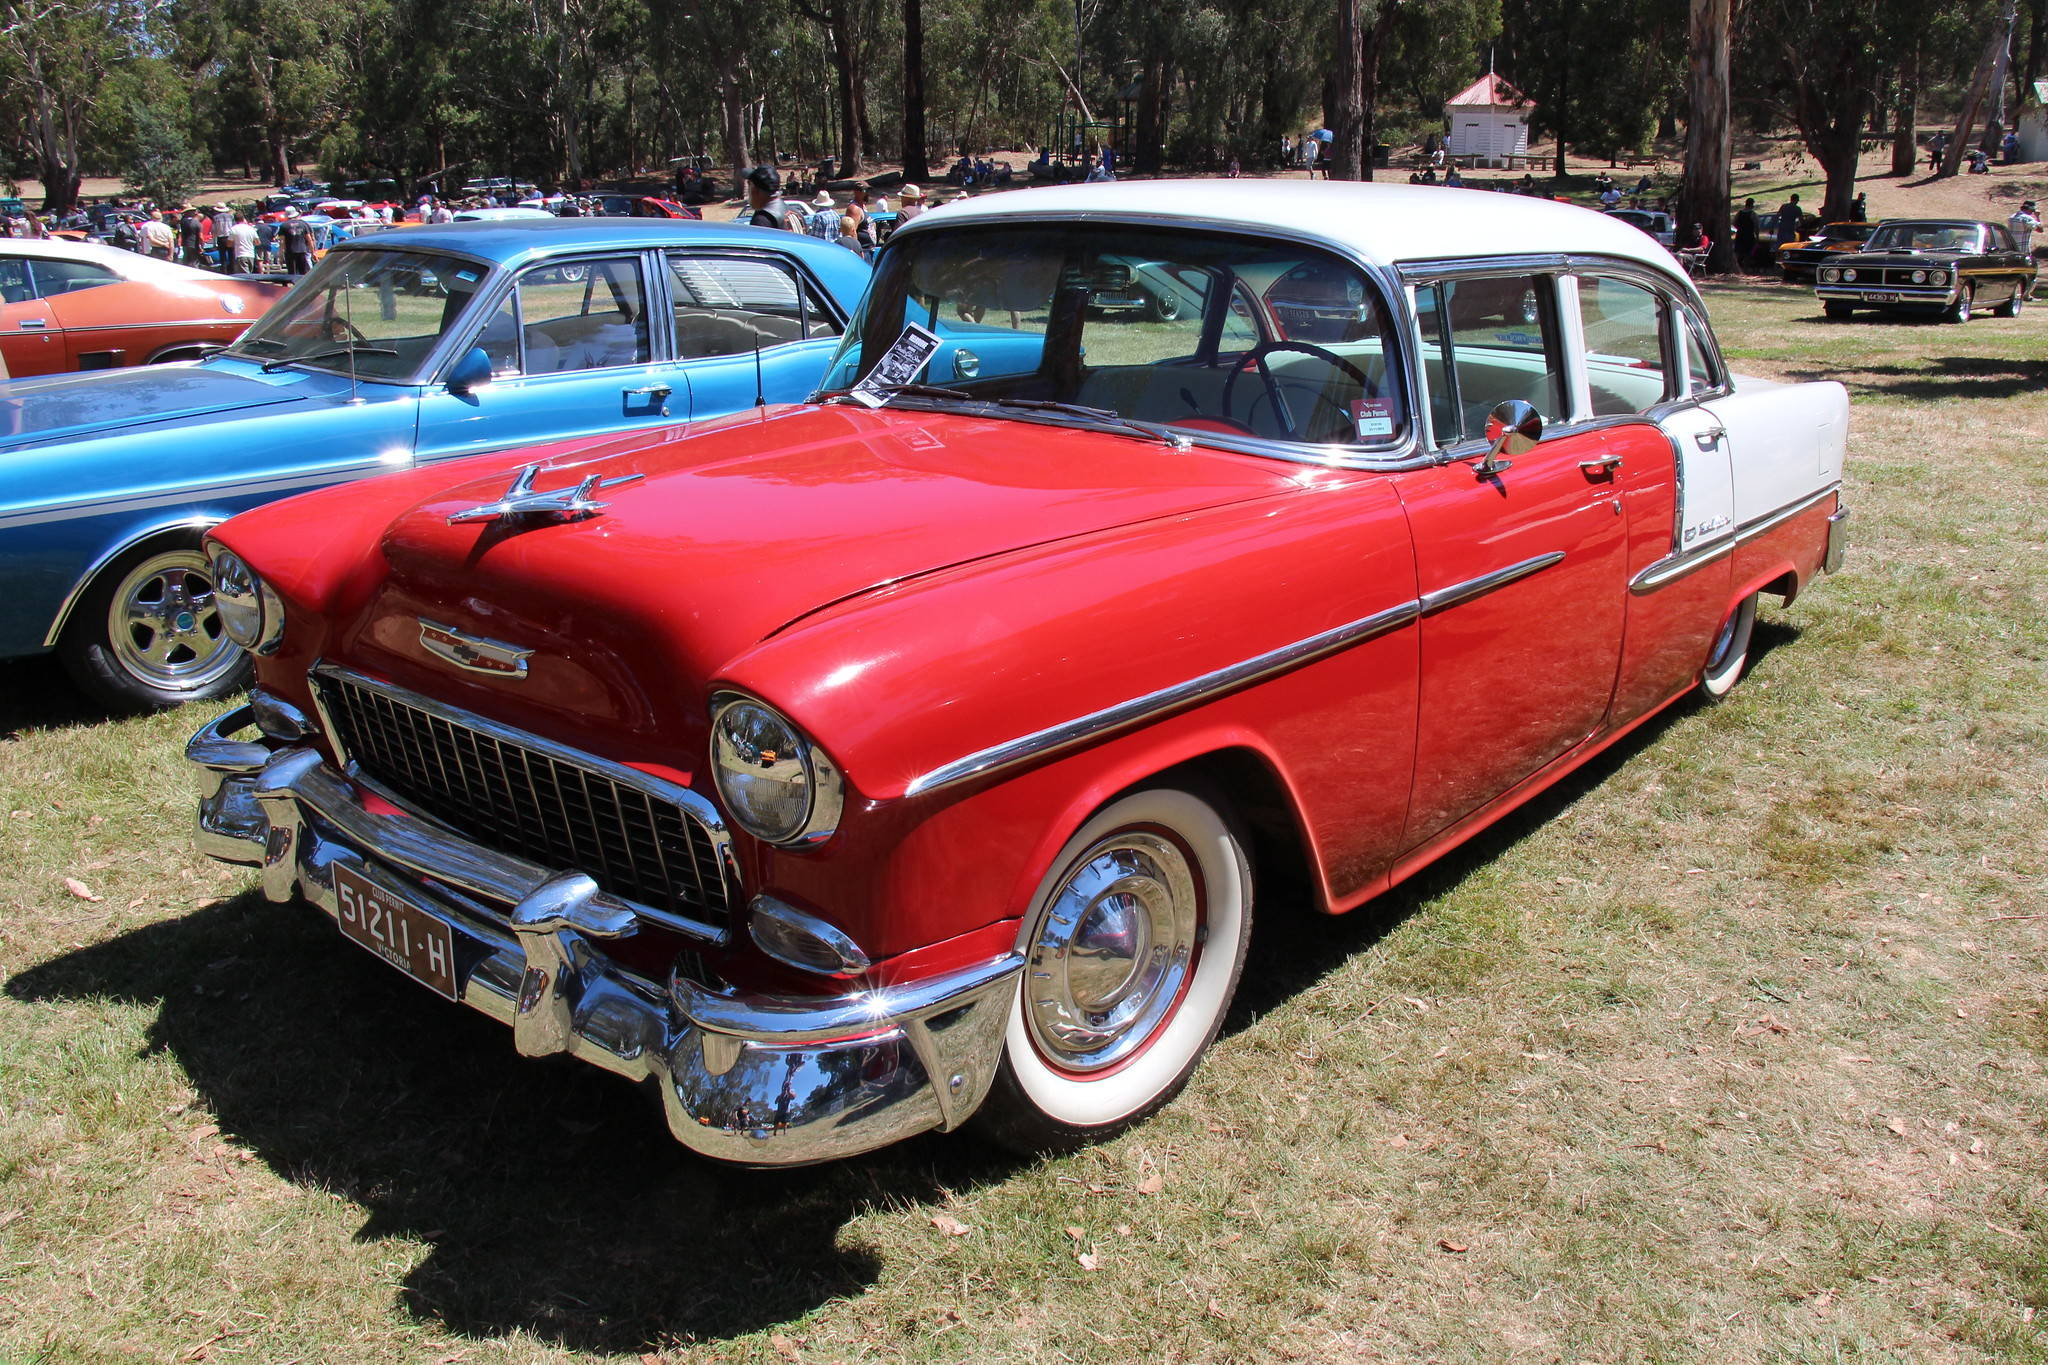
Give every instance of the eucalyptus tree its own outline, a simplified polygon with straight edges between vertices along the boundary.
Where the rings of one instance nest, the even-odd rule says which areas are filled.
[[[44,191],[47,212],[67,213],[76,201],[83,174],[81,154],[87,142],[97,98],[111,73],[158,42],[154,8],[143,0],[0,0],[0,115],[11,132],[15,159],[34,167]]]

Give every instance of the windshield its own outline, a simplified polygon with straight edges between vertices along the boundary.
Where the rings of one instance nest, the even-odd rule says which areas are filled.
[[[369,380],[398,380],[413,377],[442,338],[460,324],[488,273],[485,266],[446,256],[397,250],[336,250],[236,343],[229,352],[273,366],[292,363],[343,373]]]
[[[1064,404],[1133,422],[1156,424],[1210,443],[1255,440],[1319,446],[1388,446],[1406,435],[1391,328],[1377,287],[1357,267],[1311,247],[1204,232],[1094,224],[1037,223],[924,231],[892,242],[827,375],[825,391],[844,391],[865,376],[911,324],[930,330],[939,342],[915,380],[949,389],[896,399],[924,405],[997,404],[996,414],[1060,421],[1061,413],[1028,404]]]
[[[1979,230],[1976,225],[1964,223],[1900,223],[1880,226],[1869,239],[1868,248],[1873,251],[1973,251],[1979,249]]]

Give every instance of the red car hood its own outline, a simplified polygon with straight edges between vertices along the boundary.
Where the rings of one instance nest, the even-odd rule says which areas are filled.
[[[450,523],[449,516],[500,499],[512,477],[501,470],[452,487],[398,515],[383,537],[388,576],[352,622],[335,622],[338,657],[516,722],[604,735],[606,750],[641,737],[664,751],[701,725],[705,689],[739,652],[814,615],[857,609],[861,596],[962,564],[1124,525],[1297,488],[1301,471],[1283,463],[1035,423],[845,406],[754,411],[684,430],[581,446],[543,465],[536,487],[563,488],[591,475],[631,480],[593,494],[606,508],[585,521]],[[421,618],[532,652],[524,680],[460,671],[422,648]]]

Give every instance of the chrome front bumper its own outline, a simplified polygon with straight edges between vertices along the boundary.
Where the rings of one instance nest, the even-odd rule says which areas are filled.
[[[1958,287],[1853,285],[1821,283],[1816,285],[1816,295],[1820,300],[1846,302],[1872,307],[1945,307],[1954,305]],[[1868,301],[1869,293],[1882,293],[1894,296],[1891,300],[1881,303]]]
[[[756,1166],[796,1165],[841,1158],[963,1122],[981,1102],[993,1077],[1021,958],[1011,955],[919,983],[829,997],[781,997],[713,990],[678,977],[659,985],[622,968],[599,949],[601,940],[635,932],[632,911],[581,874],[546,869],[478,846],[431,821],[404,814],[303,743],[233,738],[255,725],[262,697],[200,728],[185,751],[199,773],[198,848],[216,859],[261,868],[264,895],[279,903],[301,896],[337,918],[333,868],[344,867],[452,927],[460,1002],[509,1025],[524,1056],[566,1053],[658,1089],[673,1136],[703,1156]]]

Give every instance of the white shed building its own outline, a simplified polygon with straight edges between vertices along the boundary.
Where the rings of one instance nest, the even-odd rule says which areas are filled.
[[[1448,126],[1446,152],[1453,159],[1471,158],[1471,164],[1513,168],[1527,163],[1529,144],[1529,119],[1535,104],[1494,73],[1489,72],[1447,101],[1444,112]]]

